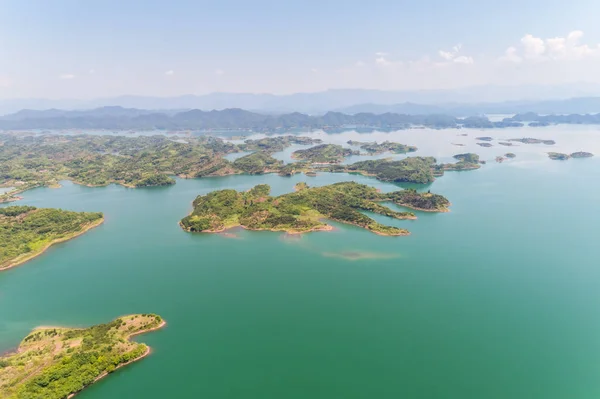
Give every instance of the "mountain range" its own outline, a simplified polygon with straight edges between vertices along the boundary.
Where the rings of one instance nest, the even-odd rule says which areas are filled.
[[[277,114],[299,112],[315,115],[322,115],[329,111],[338,111],[346,113],[371,112],[378,113],[389,112],[413,114],[444,113],[463,116],[487,113],[500,113],[537,112],[542,113],[599,112],[600,84],[573,84],[558,86],[481,86],[448,90],[396,91],[358,89],[341,89],[310,93],[298,93],[286,95],[241,93],[214,93],[203,95],[187,95],[172,97],[125,96],[88,100],[64,99],[8,99],[0,100],[0,116],[26,109],[37,110],[59,109],[72,110],[86,110],[110,106],[148,110],[180,110],[199,109],[206,110],[234,108],[240,108],[262,113]]]

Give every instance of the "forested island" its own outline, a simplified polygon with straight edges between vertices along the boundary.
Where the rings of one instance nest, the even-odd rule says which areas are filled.
[[[34,330],[23,340],[15,351],[0,357],[0,397],[7,399],[62,399],[69,398],[83,389],[119,368],[141,359],[150,353],[150,348],[146,344],[130,341],[131,337],[161,328],[165,323],[160,316],[152,314],[139,314],[123,316],[109,323],[86,328],[41,327]]]
[[[323,167],[320,170],[327,172],[340,173],[358,173],[367,176],[372,176],[382,181],[401,183],[414,183],[425,184],[433,182],[435,178],[443,175],[445,171],[451,171],[470,170],[479,168],[480,164],[460,160],[456,163],[452,164],[437,164],[436,158],[430,157],[409,157],[401,160],[385,160],[387,159],[361,161],[348,165],[331,165]]]
[[[405,190],[388,193],[380,193],[375,188],[353,182],[344,182],[321,187],[310,188],[305,183],[297,184],[295,192],[274,197],[270,195],[270,186],[264,184],[258,185],[246,192],[239,192],[231,189],[215,191],[203,196],[199,196],[194,200],[192,213],[181,220],[180,225],[186,230],[192,232],[219,232],[238,226],[251,230],[260,230],[283,231],[290,233],[298,233],[332,229],[321,219],[327,219],[359,226],[381,235],[408,235],[408,230],[380,224],[360,211],[368,211],[398,219],[414,219],[415,215],[410,212],[398,212],[378,203],[388,201],[404,207],[436,212],[446,212],[450,203],[446,198],[440,195],[428,193],[419,193],[414,190]]]
[[[0,129],[7,130],[42,129],[98,129],[121,130],[196,130],[206,131],[223,130],[246,132],[285,132],[296,129],[321,129],[334,132],[346,128],[372,130],[398,130],[416,127],[426,127],[435,129],[460,128],[502,128],[523,126],[523,122],[508,119],[492,122],[487,117],[475,116],[463,118],[440,114],[419,114],[383,113],[379,114],[362,112],[353,114],[338,112],[328,112],[322,115],[308,115],[297,112],[277,115],[262,114],[236,108],[208,111],[195,109],[178,112],[166,112],[115,107],[103,107],[96,109],[81,111],[47,110],[43,111],[25,110],[0,118]]]
[[[306,145],[321,144],[323,140],[300,136],[289,135],[285,136],[267,137],[259,139],[249,139],[244,141],[244,144],[239,144],[238,147],[243,151],[262,151],[270,153],[282,151],[286,148],[292,145]]]
[[[92,187],[103,186],[113,183],[133,188],[168,185],[176,183],[172,176],[184,178],[195,178],[246,173],[250,174],[275,173],[286,176],[298,173],[314,173],[318,171],[353,172],[374,176],[383,181],[426,183],[433,181],[433,175],[442,175],[444,170],[462,170],[475,168],[464,163],[435,165],[435,158],[412,157],[397,161],[382,160],[358,162],[351,165],[338,165],[347,155],[358,155],[359,151],[332,144],[322,144],[294,152],[292,156],[300,161],[286,165],[271,156],[272,152],[296,143],[307,143],[321,141],[299,136],[272,137],[256,140],[247,140],[242,144],[234,144],[220,139],[207,136],[192,137],[176,141],[164,136],[143,136],[137,137],[81,135],[73,136],[0,134],[0,187],[12,187],[10,191],[0,195],[0,203],[20,199],[16,195],[31,188],[42,186],[57,187],[60,180],[70,180],[76,183]],[[375,151],[386,149],[411,152],[415,148],[396,143],[387,142],[377,145]],[[231,162],[223,157],[228,154],[244,151],[251,148],[263,148]]]
[[[417,147],[402,144],[393,142],[385,141],[381,143],[373,142],[362,142],[350,140],[346,143],[352,146],[357,146],[368,153],[370,155],[377,155],[389,152],[397,154],[402,154],[417,151]]]
[[[584,158],[593,157],[593,153],[578,151],[580,152],[575,152],[570,154],[551,152],[548,153],[548,157],[553,160],[567,160],[571,158]]]
[[[360,152],[349,149],[336,144],[323,144],[303,150],[298,150],[292,153],[292,158],[295,159],[307,161],[313,163],[319,163],[323,164],[338,163],[342,162],[346,156],[355,155],[360,155]]]
[[[39,209],[32,206],[12,206],[0,208],[0,270],[4,270],[21,264],[41,254],[53,244],[65,241],[75,237],[102,223],[103,219],[103,213],[79,212],[67,211],[59,209]]]
[[[540,143],[548,145],[552,145],[556,144],[554,140],[548,140],[532,138],[513,138],[515,139],[510,139],[507,141],[512,142],[520,142],[526,144],[540,144]]]
[[[600,124],[600,113],[592,114],[573,114],[563,115],[559,114],[547,115],[541,115],[531,112],[514,115],[513,117],[503,119],[503,121],[508,123],[513,122],[529,122],[529,126],[536,127],[542,127],[554,124]]]

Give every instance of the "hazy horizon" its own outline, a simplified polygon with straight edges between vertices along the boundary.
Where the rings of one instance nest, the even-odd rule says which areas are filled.
[[[67,0],[51,2],[34,0],[26,2],[6,1],[0,20],[0,41],[3,61],[0,65],[0,99],[36,98],[95,99],[128,95],[167,97],[218,92],[291,94],[350,88],[359,88],[397,91],[462,89],[474,86],[565,85],[575,82],[600,83],[600,29],[594,17],[600,9],[600,5],[588,0],[578,1],[579,7],[538,0],[524,2],[511,0],[499,7],[470,0],[411,2],[377,1],[368,4],[330,1],[280,2],[261,0],[250,3],[234,0],[214,2],[172,1],[82,2]]]

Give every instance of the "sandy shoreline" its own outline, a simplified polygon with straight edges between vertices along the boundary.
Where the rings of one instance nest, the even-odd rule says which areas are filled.
[[[151,354],[151,347],[147,346],[146,350],[143,354],[138,357],[127,362],[116,366],[112,373],[121,368],[131,364],[140,360],[146,357]],[[160,329],[166,325],[166,321],[162,319],[162,322],[157,326],[153,328],[146,330],[139,331],[131,334],[127,336],[127,340],[129,340],[133,337],[139,335],[148,333]],[[81,390],[74,393],[68,394],[67,399],[73,398],[84,389],[99,381],[109,375],[111,373],[105,372],[96,377],[93,382],[86,386]]]
[[[24,258],[18,258],[12,261],[6,265],[0,267],[0,272],[4,271],[23,264],[42,254],[47,250],[53,245],[71,240],[100,225],[104,222],[104,217],[98,220],[89,224],[80,231],[71,234],[65,237],[60,238],[52,241],[38,251],[30,254],[20,255]]]

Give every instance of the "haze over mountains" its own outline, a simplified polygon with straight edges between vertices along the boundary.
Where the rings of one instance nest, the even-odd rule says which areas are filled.
[[[599,101],[595,97],[600,96],[600,84],[572,84],[559,86],[481,86],[449,90],[393,91],[358,89],[343,89],[312,93],[300,93],[285,95],[240,93],[214,93],[203,95],[188,95],[169,97],[124,96],[90,100],[62,99],[12,99],[0,100],[0,115],[14,113],[24,109],[37,110],[59,109],[66,110],[87,110],[101,107],[114,106],[144,110],[182,110],[197,109],[206,110],[234,108],[240,108],[258,112],[276,114],[298,112],[316,115],[332,111],[338,111],[346,113],[369,112],[377,113],[390,112],[413,114],[443,113],[462,116],[486,113],[512,113],[521,112],[556,113],[579,113],[600,112]]]

